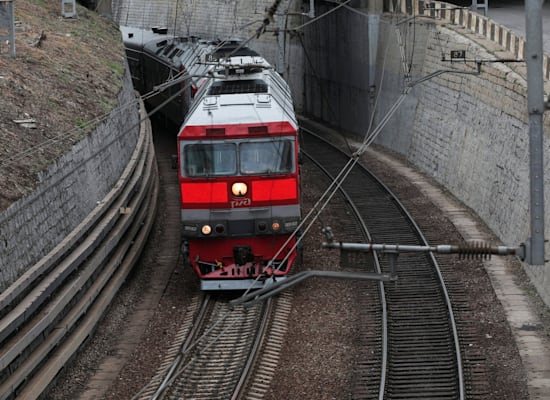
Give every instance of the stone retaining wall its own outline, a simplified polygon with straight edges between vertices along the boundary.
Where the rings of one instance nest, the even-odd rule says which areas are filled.
[[[464,10],[454,12],[438,12],[444,19],[426,20],[415,26],[417,35],[421,30],[426,36],[425,46],[416,42],[416,50],[424,61],[414,67],[411,82],[432,75],[433,77],[415,86],[409,94],[414,110],[402,108],[378,138],[377,143],[401,154],[421,171],[431,176],[477,214],[506,245],[517,246],[530,236],[529,201],[529,122],[527,108],[527,88],[525,63],[483,63],[479,76],[474,63],[452,63],[442,60],[442,55],[449,54],[451,50],[463,49],[474,58],[483,59],[508,58],[523,58],[525,46],[521,39],[483,16]],[[550,306],[550,267],[523,265],[544,301]],[[544,119],[544,150],[546,182],[545,198],[550,200],[550,150],[548,138],[550,120],[547,113]],[[389,45],[394,55],[387,60],[388,71],[396,77],[402,74],[401,61],[393,41],[385,42],[389,35],[381,35],[381,47]],[[403,86],[381,82],[384,108],[379,111],[382,116],[391,103],[403,91]],[[550,213],[545,213],[546,237],[550,234]],[[544,57],[544,75],[548,77],[548,56]],[[421,12],[422,2],[415,2],[416,12]],[[403,34],[405,47],[412,45]],[[443,3],[436,2],[436,7],[449,7]],[[550,248],[547,244],[545,251],[549,256]],[[547,80],[544,87],[549,92]],[[457,72],[441,72],[450,69]]]
[[[0,215],[0,292],[12,283],[27,269],[59,243],[96,205],[112,188],[127,164],[136,144],[139,131],[139,121],[138,106],[129,74],[125,74],[122,90],[118,97],[118,107],[91,134],[73,146],[71,150],[48,168],[39,178],[39,185],[33,193],[13,204]]]

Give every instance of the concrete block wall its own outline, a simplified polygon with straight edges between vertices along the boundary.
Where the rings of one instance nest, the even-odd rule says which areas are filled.
[[[16,280],[19,276],[56,246],[71,230],[75,228],[96,205],[112,188],[127,164],[137,142],[139,131],[139,113],[130,76],[126,73],[121,91],[118,97],[118,105],[126,107],[116,109],[91,133],[73,146],[71,150],[51,165],[39,177],[39,185],[33,193],[17,202],[0,214],[0,292]]]
[[[519,75],[505,65],[496,64],[482,66],[480,75],[468,75],[456,73],[445,73],[425,82],[422,86],[413,127],[411,144],[406,153],[409,160],[440,182],[468,206],[475,210],[478,214],[503,241],[510,245],[517,245],[528,237],[528,219],[527,211],[529,191],[528,166],[528,125],[526,103],[526,84]],[[447,68],[441,61],[441,51],[448,52],[457,46],[457,33],[442,27],[438,31],[438,39],[445,43],[441,48],[427,47],[424,74]],[[494,56],[476,47],[476,52],[480,58],[488,59]],[[462,67],[456,67],[456,71],[467,71]],[[431,39],[436,40],[435,33]]]
[[[523,59],[525,58],[525,40],[517,35],[511,30],[480,14],[469,10],[465,8],[457,9],[455,5],[439,1],[411,0],[400,3],[400,11],[405,14],[429,16],[438,20],[448,22],[455,26],[460,26],[485,38],[501,47],[505,50],[511,53],[512,57]],[[543,56],[543,73],[546,80],[550,79],[550,55],[547,54]],[[426,8],[429,3],[430,8]]]
[[[170,33],[175,32],[181,35],[194,35],[209,39],[224,39],[233,35],[242,39],[248,39],[261,24],[267,9],[273,4],[273,0],[196,0],[191,2],[187,1],[165,0],[112,0],[113,16],[115,21],[121,25],[142,28],[149,28],[153,26],[163,26],[168,28]],[[291,0],[282,0],[278,10],[287,10]],[[270,27],[274,27],[277,23],[273,22]]]

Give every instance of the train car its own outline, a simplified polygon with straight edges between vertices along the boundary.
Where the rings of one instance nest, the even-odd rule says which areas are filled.
[[[195,60],[201,56],[209,47],[207,42],[195,37],[181,38],[168,35],[166,28],[156,27],[149,30],[127,27],[121,27],[125,48],[126,55],[134,86],[141,94],[147,95],[145,103],[149,110],[160,108],[162,115],[175,125],[180,126],[188,111],[192,98],[192,87],[189,83],[189,79],[181,80],[178,84],[174,84],[163,87],[165,83],[187,72],[187,68],[195,65]],[[205,71],[193,71],[198,74]]]
[[[175,125],[180,126],[188,112],[195,93],[204,78],[213,67],[212,63],[202,62],[207,58],[211,60],[220,58],[236,50],[236,55],[247,56],[253,55],[257,57],[257,53],[246,47],[238,48],[239,44],[236,40],[224,41],[208,41],[195,36],[183,37],[178,37],[168,34],[166,28],[160,27],[154,27],[150,29],[143,29],[121,26],[126,55],[132,78],[134,88],[142,94],[148,94],[145,103],[149,110],[160,108],[162,116]],[[178,84],[165,84],[177,78]]]
[[[191,264],[200,279],[202,290],[230,290],[262,287],[265,279],[271,276],[281,279],[289,272],[297,257],[294,232],[300,223],[300,181],[298,157],[299,152],[298,127],[288,86],[263,58],[256,56],[233,56],[218,60],[211,79],[206,80],[200,89],[178,135],[179,178],[181,187],[181,213],[185,246]]]
[[[200,279],[202,290],[240,290],[263,287],[267,279],[284,279],[298,258],[295,234],[301,219],[298,126],[288,85],[266,60],[237,41],[210,42],[194,38],[177,38],[161,32],[138,33],[134,30],[123,29],[127,54],[135,85],[141,93],[146,93],[182,72],[191,77],[181,83],[181,95],[161,110],[172,121],[185,117],[177,136],[178,172],[181,199],[182,247],[186,260]],[[175,95],[174,91],[165,93],[150,105],[157,106]]]

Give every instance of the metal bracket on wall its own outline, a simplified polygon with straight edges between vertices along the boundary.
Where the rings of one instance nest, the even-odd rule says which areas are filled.
[[[486,63],[524,63],[525,61],[524,59],[510,58],[481,59],[475,58],[466,58],[466,50],[451,50],[449,59],[443,53],[441,61],[444,62],[456,63],[460,62],[467,63],[469,62],[478,64],[478,65]]]

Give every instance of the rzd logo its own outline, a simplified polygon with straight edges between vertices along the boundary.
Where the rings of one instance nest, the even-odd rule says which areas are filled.
[[[243,199],[235,200],[231,201],[231,207],[234,208],[250,206],[251,204],[251,199],[249,198],[245,198],[247,199]]]

